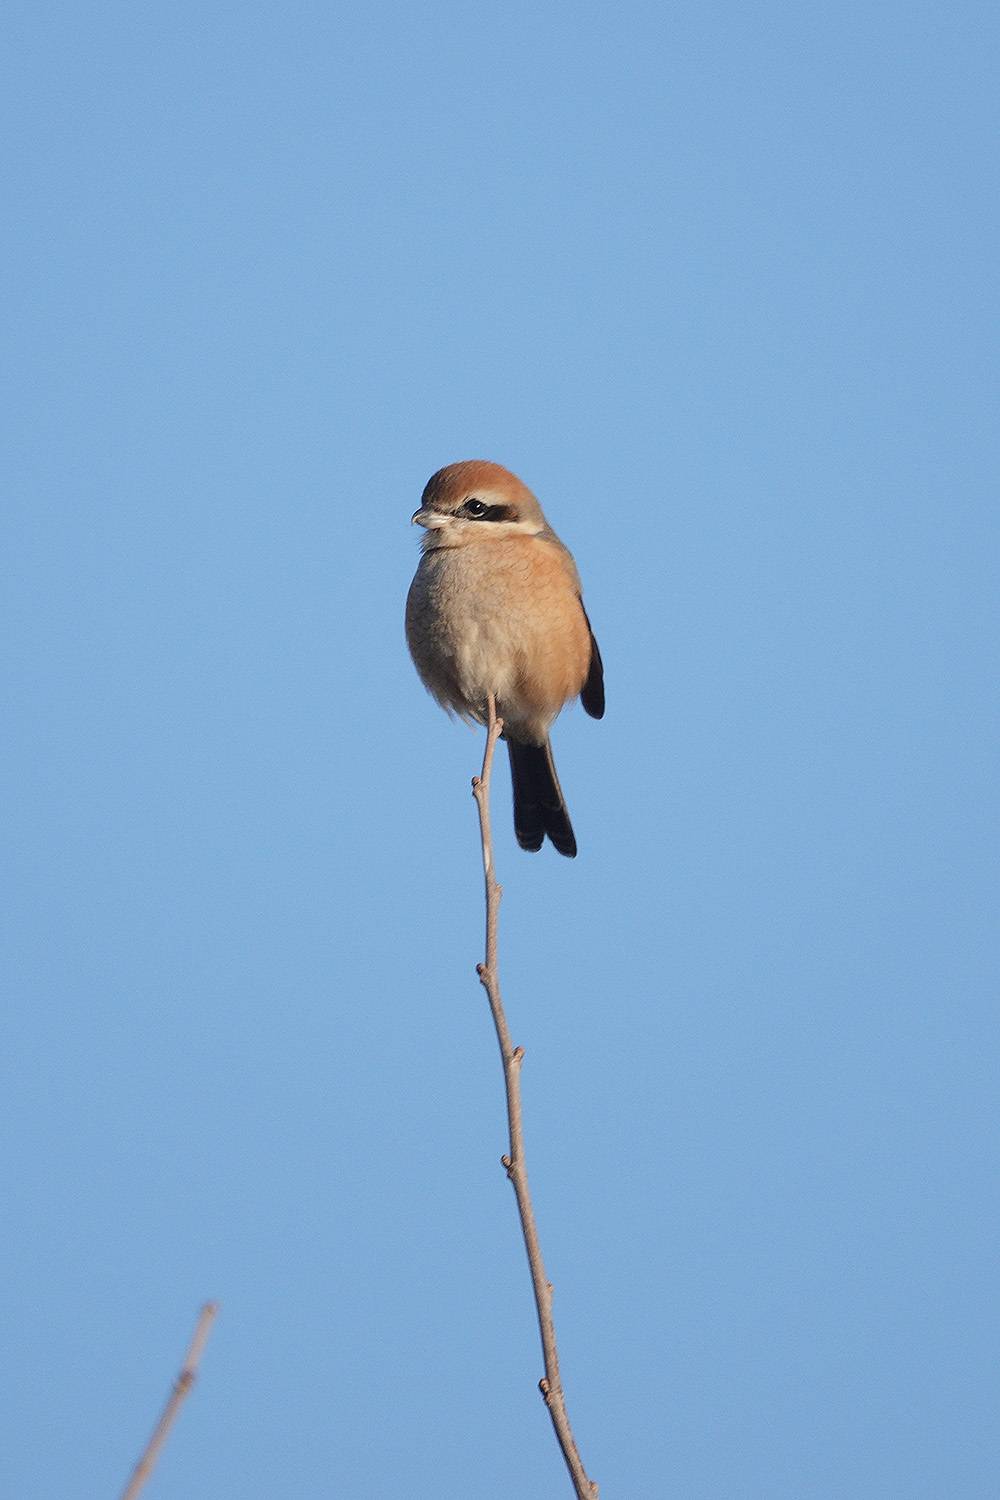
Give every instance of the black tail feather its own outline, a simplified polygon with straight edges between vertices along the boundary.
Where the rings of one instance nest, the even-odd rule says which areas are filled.
[[[513,790],[515,835],[521,848],[531,851],[538,851],[547,835],[559,853],[569,857],[576,857],[577,845],[555,769],[549,742],[541,746],[517,743],[508,740]]]

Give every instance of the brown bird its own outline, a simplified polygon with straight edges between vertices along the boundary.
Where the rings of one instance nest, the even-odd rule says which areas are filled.
[[[582,601],[580,580],[571,554],[547,523],[537,499],[517,477],[498,464],[475,459],[450,465],[431,476],[412,520],[425,528],[421,558],[406,601],[406,632],[410,651],[424,685],[444,708],[466,719],[486,723],[488,693],[493,692],[509,752],[513,787],[515,835],[522,849],[538,851],[547,835],[559,853],[574,857],[578,848],[552,758],[548,731],[564,705],[579,695],[586,713],[600,720],[605,708],[602,660]]]

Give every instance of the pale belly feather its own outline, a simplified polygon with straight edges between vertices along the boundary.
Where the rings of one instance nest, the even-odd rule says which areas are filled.
[[[407,601],[407,635],[412,655],[425,684],[442,705],[463,716],[481,720],[490,691],[509,726],[527,739],[543,743],[550,724],[565,702],[581,690],[589,661],[589,635],[563,549],[533,540],[528,544],[505,541],[436,550],[424,554]]]

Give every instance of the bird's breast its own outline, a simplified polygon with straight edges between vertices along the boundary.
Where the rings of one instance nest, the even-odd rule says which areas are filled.
[[[411,652],[425,684],[443,705],[462,715],[481,718],[488,692],[493,692],[509,727],[521,727],[526,737],[543,741],[549,725],[564,703],[580,692],[589,664],[589,638],[572,560],[559,543],[531,537],[512,537],[452,548],[440,548],[424,553],[407,601],[407,634]]]

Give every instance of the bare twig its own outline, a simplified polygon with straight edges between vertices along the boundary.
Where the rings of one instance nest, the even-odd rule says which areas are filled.
[[[209,1302],[203,1306],[182,1367],[158,1422],[122,1496],[122,1500],[134,1500],[146,1482],[157,1460],[182,1403],[194,1382],[200,1360],[218,1310],[217,1303]]]
[[[524,1056],[523,1048],[513,1046],[501,999],[497,958],[498,913],[502,891],[495,878],[490,824],[489,794],[493,755],[504,724],[497,716],[494,696],[488,698],[487,737],[481,776],[473,778],[473,794],[478,807],[485,883],[486,907],[485,961],[476,968],[488,997],[502,1059],[506,1091],[510,1151],[500,1159],[514,1188],[533,1286],[545,1369],[539,1386],[579,1500],[598,1500],[598,1486],[587,1476],[572,1433],[561,1382],[552,1307],[553,1289],[545,1273],[528,1181],[524,1147],[519,1073]]]

